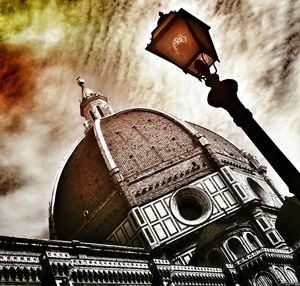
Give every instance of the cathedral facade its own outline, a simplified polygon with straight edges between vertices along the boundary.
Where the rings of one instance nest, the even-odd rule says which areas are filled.
[[[241,150],[225,139],[204,127],[181,120],[161,111],[143,108],[137,108],[114,112],[104,96],[85,87],[84,81],[79,77],[78,82],[82,89],[81,114],[85,119],[85,134],[72,149],[62,164],[55,181],[49,212],[50,240],[35,240],[0,237],[0,284],[11,285],[182,285],[299,285],[295,271],[292,252],[274,226],[283,199],[266,172],[266,167],[260,164],[253,155]]]

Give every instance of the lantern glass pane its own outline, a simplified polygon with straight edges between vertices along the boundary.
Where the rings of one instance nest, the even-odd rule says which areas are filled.
[[[204,53],[200,53],[200,55],[191,63],[189,67],[188,67],[186,72],[196,76],[199,76],[199,71],[196,70],[194,66],[194,65],[197,60],[201,60],[202,61],[209,67],[215,62],[215,59],[214,59],[208,55]]]
[[[172,17],[176,16],[176,13],[175,12],[170,12],[162,22],[161,21],[161,24],[159,20],[157,28],[152,32],[153,39],[154,38],[165,28],[165,26],[174,18]]]
[[[208,30],[192,19],[187,19],[187,20],[191,26],[194,32],[195,33],[200,45],[201,45],[202,51],[203,51],[212,58],[214,58],[214,60],[215,62],[218,58],[213,43],[209,34]]]
[[[197,44],[185,22],[182,18],[177,18],[174,23],[167,28],[167,30],[162,31],[162,35],[156,35],[160,38],[156,42],[154,38],[154,44],[151,45],[150,51],[161,56],[182,68],[185,68],[188,63],[199,53],[199,48]]]

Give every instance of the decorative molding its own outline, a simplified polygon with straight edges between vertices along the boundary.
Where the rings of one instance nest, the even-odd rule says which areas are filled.
[[[220,173],[217,172],[194,181],[189,185],[184,185],[202,189],[205,194],[209,199],[211,203],[211,213],[209,219],[194,226],[182,223],[182,221],[178,220],[171,211],[170,200],[173,194],[172,192],[132,209],[129,214],[127,219],[124,220],[108,238],[108,240],[121,245],[136,245],[132,242],[138,240],[140,245],[144,245],[153,248],[165,243],[169,243],[200,228],[217,220],[241,208],[241,204]],[[125,225],[129,223],[134,230],[135,235],[130,238],[126,234]],[[127,240],[123,240],[124,236]],[[119,243],[122,239],[123,243]]]
[[[116,183],[121,183],[124,179],[119,169],[113,159],[109,149],[106,143],[105,139],[101,130],[101,121],[100,119],[96,119],[94,125],[94,132],[100,151],[107,166],[109,172],[112,177],[113,181]]]

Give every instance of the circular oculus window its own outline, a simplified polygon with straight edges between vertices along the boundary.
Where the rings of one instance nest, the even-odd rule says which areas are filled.
[[[212,204],[210,199],[208,195],[202,190],[196,187],[190,187],[185,187],[175,192],[172,196],[170,202],[170,208],[174,216],[181,222],[187,225],[197,225],[202,223],[208,219],[211,214],[212,210]]]

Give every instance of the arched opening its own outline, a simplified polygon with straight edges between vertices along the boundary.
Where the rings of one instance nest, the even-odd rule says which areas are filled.
[[[236,257],[238,259],[246,255],[246,252],[239,239],[235,238],[230,238],[228,241],[228,247],[229,249]]]
[[[251,233],[247,233],[246,236],[246,238],[252,250],[254,250],[260,247],[259,246],[259,245],[257,241]]]
[[[100,107],[97,105],[96,107],[101,117],[104,117],[104,114]]]
[[[223,254],[218,250],[214,249],[208,255],[208,262],[209,262],[211,266],[219,267],[224,265],[226,262]]]
[[[97,120],[96,119],[96,118],[92,110],[89,110],[89,113],[93,121]]]
[[[264,272],[262,272],[257,274],[254,280],[255,281],[255,285],[260,286],[277,286],[278,284],[272,276],[271,274]]]
[[[273,267],[275,275],[276,275],[278,280],[280,281],[278,282],[284,283],[288,282],[287,281],[285,276],[279,268],[275,267]]]
[[[298,283],[298,280],[294,270],[290,269],[291,268],[287,268],[286,267],[285,272],[289,280],[289,282],[294,283]]]
[[[262,199],[262,201],[269,204],[273,206],[274,204],[273,200],[264,189],[264,188],[260,186],[260,184],[256,182],[256,181],[251,178],[248,177],[247,180],[247,182],[251,189],[256,193],[258,197]]]

